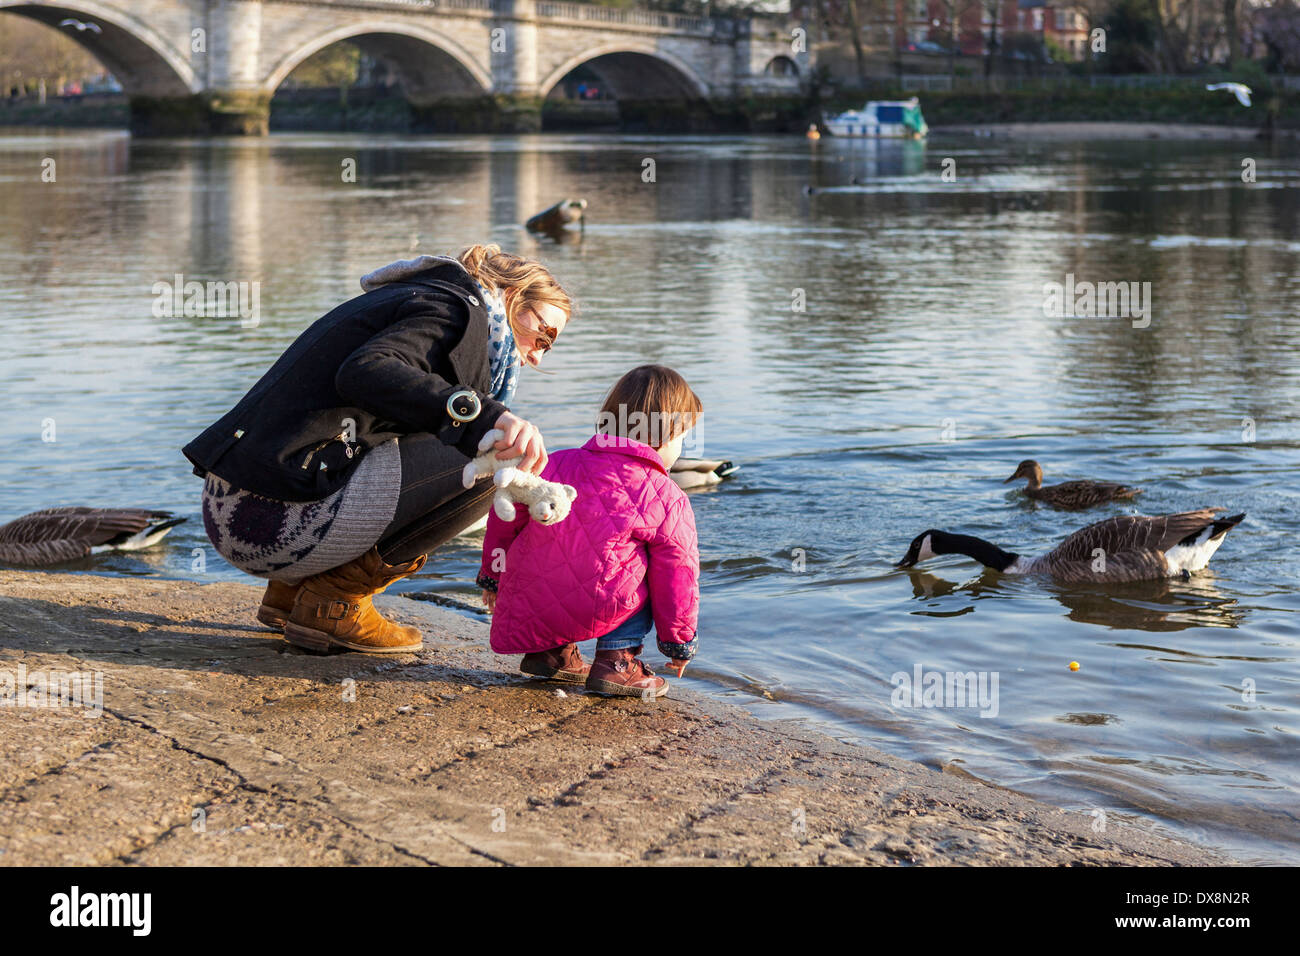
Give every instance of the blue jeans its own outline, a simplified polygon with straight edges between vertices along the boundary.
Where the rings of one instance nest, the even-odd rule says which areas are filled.
[[[653,623],[652,610],[648,601],[627,620],[613,630],[597,639],[597,650],[619,650],[632,648],[642,645]]]

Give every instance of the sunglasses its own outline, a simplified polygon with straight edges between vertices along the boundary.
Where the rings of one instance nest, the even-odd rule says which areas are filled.
[[[535,331],[529,328],[529,332],[534,332],[534,345],[543,355],[550,351],[559,335],[559,329],[546,325],[535,313],[531,313],[537,320],[539,328]]]

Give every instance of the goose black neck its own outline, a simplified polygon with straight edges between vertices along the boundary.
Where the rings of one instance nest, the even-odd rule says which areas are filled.
[[[1017,554],[1008,552],[985,540],[974,536],[935,531],[931,536],[931,549],[937,554],[962,554],[989,567],[1002,572],[1018,558]]]

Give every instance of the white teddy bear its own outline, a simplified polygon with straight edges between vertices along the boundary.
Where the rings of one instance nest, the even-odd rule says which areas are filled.
[[[516,467],[522,458],[498,460],[491,446],[504,437],[502,430],[494,429],[484,435],[479,444],[480,455],[465,465],[462,477],[464,486],[470,489],[480,477],[490,474],[497,489],[493,501],[494,511],[504,521],[514,521],[516,516],[515,502],[526,505],[533,520],[544,525],[555,524],[567,517],[578,492],[573,486],[549,481],[523,471]]]

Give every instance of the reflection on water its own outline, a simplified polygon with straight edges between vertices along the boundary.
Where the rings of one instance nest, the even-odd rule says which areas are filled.
[[[1056,592],[1055,596],[1069,611],[1070,620],[1096,624],[1115,629],[1133,629],[1157,632],[1176,631],[1191,627],[1236,627],[1245,620],[1245,615],[1237,606],[1237,600],[1220,592],[1206,577],[1195,577],[1187,582],[1135,582],[1092,592]]]
[[[358,290],[357,277],[387,260],[489,240],[544,258],[576,293],[581,312],[547,362],[554,375],[525,375],[518,405],[558,448],[584,442],[605,391],[626,368],[649,360],[676,366],[701,394],[706,411],[696,452],[743,465],[728,483],[694,496],[703,565],[702,654],[687,680],[771,716],[804,716],[837,734],[1046,798],[1074,810],[1122,813],[1255,859],[1300,861],[1296,821],[1300,615],[1296,576],[1300,295],[1300,177],[1289,145],[1250,144],[1259,182],[1240,183],[1240,143],[1031,143],[932,138],[925,144],[767,138],[278,136],[263,140],[139,142],[111,132],[0,132],[0,329],[6,349],[0,411],[9,427],[0,518],[55,504],[140,505],[197,514],[198,486],[178,448],[230,406],[307,324]],[[891,568],[917,532],[933,527],[975,534],[1027,554],[1046,550],[1082,524],[1081,517],[1026,505],[1001,482],[1021,459],[1037,458],[1052,478],[1103,477],[1146,487],[1138,507],[1149,513],[1218,504],[1249,513],[1203,575],[1188,581],[1088,589],[999,576],[952,557],[903,573]],[[1071,274],[1081,281],[1151,281],[1152,323],[1045,317],[1042,286]],[[891,675],[916,668],[999,674],[999,712],[893,706]],[[153,315],[154,282],[189,279],[260,283],[261,320]],[[157,552],[90,559],[76,570],[236,579],[191,519]],[[451,603],[473,601],[477,538],[443,548],[406,588]],[[525,234],[523,220],[565,197],[588,199],[587,228],[562,244]],[[56,159],[58,182],[40,183],[42,158]],[[341,163],[356,160],[357,183],[342,182]],[[57,442],[40,441],[44,420],[57,422]],[[644,158],[656,159],[656,182],[641,180]],[[1087,521],[1124,512],[1118,504],[1094,510]],[[943,159],[954,159],[955,180],[941,179]]]
[[[1067,619],[1115,629],[1129,629],[1158,632],[1180,630],[1191,627],[1237,627],[1245,618],[1235,599],[1217,589],[1209,575],[1199,575],[1188,581],[1150,581],[1111,584],[1086,588],[1047,581],[1034,583],[1064,606]],[[963,595],[962,606],[955,610],[919,610],[912,612],[928,616],[941,616],[974,611],[973,600],[1002,592],[1004,583],[1013,580],[986,568],[978,579],[963,583],[953,582],[924,571],[906,569],[915,599],[927,602],[940,597]]]

